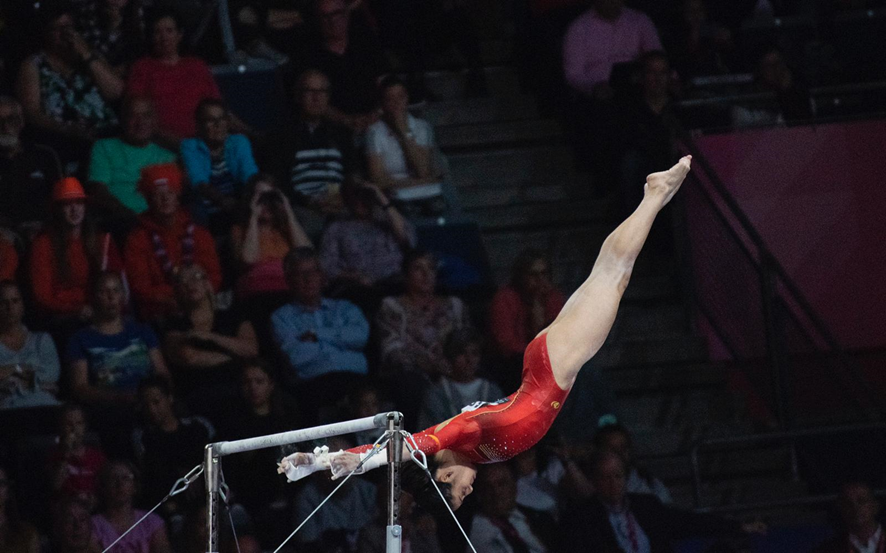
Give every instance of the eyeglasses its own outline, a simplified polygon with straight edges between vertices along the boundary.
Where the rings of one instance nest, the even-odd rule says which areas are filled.
[[[326,87],[328,88],[303,88],[300,90],[304,93],[319,94],[329,94],[330,90],[330,88]]]
[[[208,117],[202,118],[202,123],[207,124],[217,124],[221,123],[228,122],[228,116],[221,116],[219,117]]]

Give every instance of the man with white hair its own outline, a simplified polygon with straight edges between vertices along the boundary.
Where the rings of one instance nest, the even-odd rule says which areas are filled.
[[[50,147],[23,142],[21,135],[25,124],[22,107],[17,100],[8,96],[0,96],[0,199],[0,225],[11,228],[26,236],[35,235],[44,220],[48,218],[49,197],[52,184],[62,177],[57,154]]]

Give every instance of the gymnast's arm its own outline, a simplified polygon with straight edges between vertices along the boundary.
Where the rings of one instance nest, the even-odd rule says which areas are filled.
[[[278,473],[286,474],[288,480],[295,481],[320,470],[330,470],[334,480],[355,471],[360,474],[387,464],[388,458],[386,449],[368,444],[344,451],[329,452],[327,448],[316,448],[314,453],[296,453],[281,460],[278,467]],[[465,438],[474,434],[476,423],[465,417],[458,415],[450,420],[413,435],[414,447],[428,456],[432,456],[442,449],[457,449],[465,442]],[[411,457],[409,448],[404,446],[401,460],[408,461]]]

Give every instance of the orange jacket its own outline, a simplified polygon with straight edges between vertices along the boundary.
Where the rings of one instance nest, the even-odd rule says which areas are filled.
[[[0,238],[0,281],[11,280],[15,280],[16,273],[19,262],[18,254],[13,244],[4,239]]]
[[[182,240],[186,237],[187,227],[191,222],[190,217],[181,211],[171,227],[161,227],[147,213],[140,216],[140,225],[128,238],[124,251],[127,274],[132,294],[142,318],[148,320],[169,314],[175,306],[173,284],[167,277],[157,257],[152,240],[152,233],[157,232],[173,265],[178,268],[182,261]],[[204,269],[215,290],[219,290],[222,282],[222,274],[213,239],[210,233],[200,226],[196,226],[194,233],[193,261]]]
[[[37,305],[43,313],[65,315],[77,314],[87,304],[90,280],[94,275],[90,275],[90,269],[83,242],[79,237],[68,242],[66,255],[67,263],[71,269],[68,282],[63,282],[57,273],[51,237],[48,233],[41,233],[34,241],[31,248],[29,271],[35,300]],[[106,269],[112,271],[123,271],[123,262],[115,244],[108,234],[99,234],[97,238],[100,255],[104,256],[107,247],[107,260]]]

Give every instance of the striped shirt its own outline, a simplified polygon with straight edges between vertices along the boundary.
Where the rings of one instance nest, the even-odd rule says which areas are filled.
[[[309,197],[315,197],[325,194],[328,190],[331,183],[340,185],[344,182],[345,172],[342,152],[338,148],[329,147],[299,150],[295,152],[290,174],[290,180],[293,190],[297,193]]]

